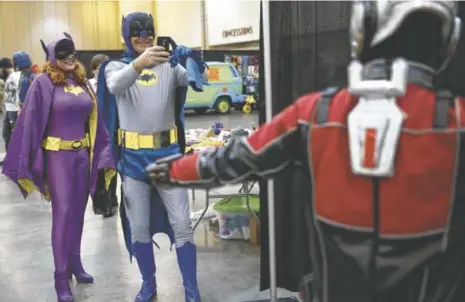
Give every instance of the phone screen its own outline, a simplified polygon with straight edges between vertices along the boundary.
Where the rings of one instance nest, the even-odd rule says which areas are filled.
[[[168,39],[165,37],[158,37],[157,40],[157,45],[160,46],[164,47],[165,49],[165,51],[169,52],[170,48],[170,44]]]

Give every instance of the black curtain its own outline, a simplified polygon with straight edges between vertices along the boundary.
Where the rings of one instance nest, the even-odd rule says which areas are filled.
[[[461,37],[457,47],[457,50],[448,67],[445,71],[440,77],[438,81],[438,86],[450,89],[454,94],[458,95],[465,96],[465,2],[459,0],[458,5],[459,10],[458,14],[462,21],[461,32]]]
[[[347,82],[346,75],[346,68],[350,60],[349,25],[351,2],[342,1],[270,1],[271,36],[272,88],[273,97],[272,101],[273,113],[276,114],[296,100],[301,95],[330,86],[345,86]],[[303,215],[301,200],[311,193],[304,191],[308,186],[301,171],[295,169],[286,171],[275,178],[275,187],[274,191],[275,205],[277,268],[277,285],[296,292],[298,283],[303,275],[311,271],[305,222]],[[438,79],[438,85],[449,88],[456,94],[465,95],[465,2],[459,2],[459,15],[462,20],[462,35],[457,51],[448,68]],[[261,210],[261,290],[269,288],[268,228],[266,183],[260,183]],[[263,101],[260,108],[260,124],[265,121],[265,105]],[[265,100],[264,80],[260,80],[260,93]],[[260,64],[260,75],[264,75],[264,64]],[[261,39],[260,50],[263,59],[263,39]],[[263,37],[263,26],[260,31]]]
[[[301,96],[315,90],[319,90],[331,85],[344,86],[346,82],[346,69],[350,56],[349,37],[348,32],[350,12],[350,2],[336,1],[327,2],[311,1],[270,1],[272,78],[273,92],[272,106],[274,115],[279,112]],[[296,292],[301,277],[305,274],[311,272],[305,221],[303,214],[301,201],[306,200],[310,193],[307,189],[306,176],[302,170],[290,169],[276,177],[274,190],[275,204],[277,271],[277,286]],[[266,183],[261,183],[260,188],[261,210],[260,208],[261,226],[261,290],[269,288],[269,257]],[[264,103],[260,110],[260,123],[265,121]],[[265,98],[264,81],[260,80],[260,94]],[[264,75],[264,64],[260,64],[260,76]],[[261,39],[261,55],[263,58],[263,39]]]

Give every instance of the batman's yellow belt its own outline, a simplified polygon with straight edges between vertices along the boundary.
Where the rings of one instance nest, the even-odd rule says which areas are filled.
[[[90,145],[89,135],[87,133],[86,136],[83,138],[79,140],[70,141],[66,140],[62,140],[61,138],[49,136],[44,139],[41,144],[44,149],[48,151],[71,150],[79,150],[83,148],[89,147]]]
[[[177,142],[178,141],[177,134],[177,130],[175,126],[173,129],[149,134],[144,134],[133,132],[127,131],[120,129],[118,131],[118,144],[123,147],[129,149],[137,150],[142,149],[157,149],[167,147]]]

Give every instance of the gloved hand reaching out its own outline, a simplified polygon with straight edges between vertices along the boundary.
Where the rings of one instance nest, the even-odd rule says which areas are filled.
[[[153,185],[160,184],[168,184],[172,183],[170,177],[170,170],[172,162],[182,157],[181,153],[176,155],[170,156],[159,160],[154,163],[147,166],[146,170],[149,174],[151,181]]]

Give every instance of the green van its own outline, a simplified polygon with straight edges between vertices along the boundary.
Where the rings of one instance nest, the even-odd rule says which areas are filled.
[[[189,87],[187,94],[186,102],[184,108],[186,110],[194,110],[199,113],[203,113],[209,109],[213,109],[220,114],[225,114],[229,113],[231,108],[242,108],[246,97],[242,92],[243,88],[242,83],[242,79],[237,70],[232,64],[224,62],[206,62],[207,66],[208,80],[208,85],[203,86],[203,92],[197,92]]]

